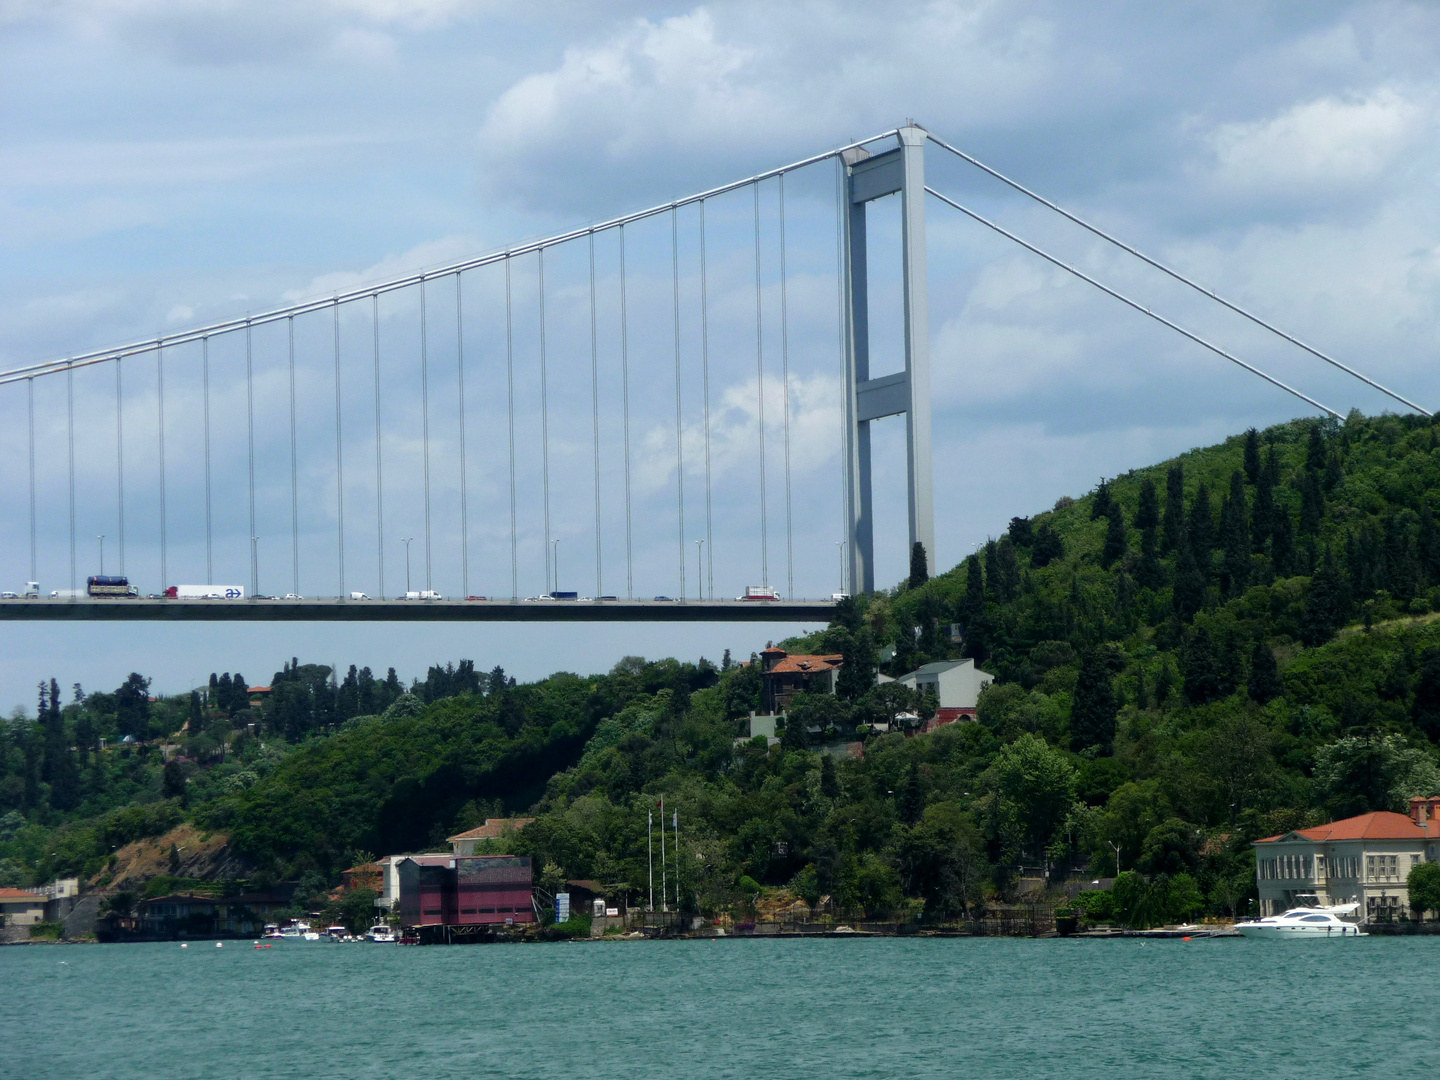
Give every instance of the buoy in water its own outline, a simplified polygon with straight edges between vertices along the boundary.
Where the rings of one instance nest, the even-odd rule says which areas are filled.
[[[188,947],[188,943],[181,943],[180,947],[183,949]]]
[[[1188,942],[1192,940],[1190,936],[1187,935],[1182,938],[1182,940]]]
[[[223,946],[223,942],[217,942],[216,944],[216,948],[222,948]]]

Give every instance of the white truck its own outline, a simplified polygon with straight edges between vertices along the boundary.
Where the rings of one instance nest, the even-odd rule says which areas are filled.
[[[750,601],[773,601],[778,599],[778,594],[776,588],[764,586],[746,586],[744,596],[735,598],[739,600]]]
[[[183,599],[227,599],[232,600],[245,599],[246,595],[244,586],[201,585],[180,585],[167,588],[164,595],[168,598]]]
[[[443,599],[442,594],[437,591],[431,590],[423,590],[419,591],[407,591],[404,595],[404,599],[409,600],[439,600]]]

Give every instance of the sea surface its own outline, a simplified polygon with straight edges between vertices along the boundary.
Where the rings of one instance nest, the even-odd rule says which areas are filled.
[[[723,1078],[1141,1078],[1434,1077],[1440,1074],[1440,937],[1307,942],[971,939],[743,940],[422,947],[282,941],[259,951],[246,942],[67,946],[0,947],[0,1076],[7,1080],[273,1078],[619,1080]]]

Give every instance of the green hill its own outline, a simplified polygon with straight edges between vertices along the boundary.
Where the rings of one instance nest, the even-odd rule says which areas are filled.
[[[678,812],[682,842],[666,871],[685,903],[708,910],[750,903],[766,885],[855,910],[954,917],[1007,892],[1017,875],[1130,872],[1131,916],[1141,921],[1244,910],[1253,892],[1252,838],[1377,807],[1403,810],[1407,797],[1440,789],[1440,532],[1440,441],[1428,420],[1353,415],[1343,423],[1295,421],[1112,479],[1085,496],[1011,523],[1006,533],[947,573],[843,604],[833,625],[785,647],[845,654],[839,697],[800,697],[778,748],[734,739],[759,697],[755,667],[627,660],[602,677],[559,676],[518,688],[501,679],[432,677],[374,717],[354,719],[360,692],[311,678],[308,703],[251,709],[256,735],[237,725],[210,735],[226,764],[194,754],[175,767],[108,762],[111,803],[90,789],[57,806],[53,747],[114,723],[82,702],[46,723],[11,720],[0,756],[0,859],[12,879],[101,866],[114,838],[188,819],[219,832],[266,874],[305,879],[318,889],[360,852],[421,849],[489,814],[525,812],[538,818],[511,845],[556,876],[597,879],[642,894],[648,886],[647,827],[662,796],[666,827]],[[982,697],[977,721],[910,738],[866,730],[904,709],[930,707],[894,684],[874,687],[872,673],[969,655],[998,680]],[[811,727],[824,728],[823,747],[806,746]]]

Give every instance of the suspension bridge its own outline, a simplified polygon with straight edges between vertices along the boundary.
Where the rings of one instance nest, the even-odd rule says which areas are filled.
[[[727,184],[478,257],[180,331],[0,372],[0,422],[9,469],[0,496],[0,564],[18,583],[0,599],[0,619],[494,621],[825,621],[839,596],[875,589],[876,524],[872,424],[903,415],[908,542],[936,555],[926,245],[926,199],[994,233],[1323,415],[1337,410],[926,182],[927,152],[965,165],[1318,361],[1421,414],[1421,406],[913,123]],[[872,374],[876,324],[893,331],[892,371]],[[898,274],[877,278],[877,249],[898,240]]]

